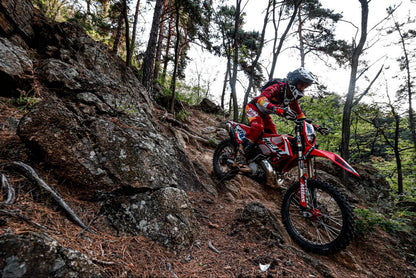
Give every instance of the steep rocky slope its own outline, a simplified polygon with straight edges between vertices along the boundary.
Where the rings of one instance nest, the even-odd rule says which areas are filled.
[[[0,106],[0,165],[3,175],[3,189],[0,201],[0,270],[3,277],[386,277],[414,277],[416,272],[405,255],[411,253],[399,238],[380,231],[365,238],[357,238],[344,252],[328,257],[305,253],[292,243],[281,225],[279,212],[282,190],[268,188],[242,176],[227,182],[216,180],[212,175],[211,161],[214,148],[211,142],[221,140],[226,135],[222,127],[226,117],[201,111],[202,107],[186,107],[190,114],[184,123],[173,119],[163,107],[157,105],[141,85],[136,70],[125,68],[121,60],[108,54],[103,46],[91,40],[76,24],[49,22],[25,0],[0,0],[0,76],[2,83]],[[356,165],[363,178],[349,181],[345,187],[340,184],[337,171],[328,165],[322,165],[322,175],[338,186],[357,206],[373,204],[379,209],[391,203],[385,181],[370,168]],[[24,178],[14,161],[21,161],[33,168],[42,180],[56,190],[89,229],[85,230],[72,221],[50,194],[31,179]],[[14,188],[16,198],[11,198],[7,188]],[[11,186],[6,186],[5,177]],[[261,267],[269,266],[262,272]]]
[[[101,213],[103,201],[82,200],[74,191],[55,179],[50,169],[41,164],[35,166],[40,176],[55,188],[86,223],[90,224],[96,233],[84,231],[69,220],[59,207],[51,200],[50,196],[18,174],[5,166],[16,160],[33,163],[27,156],[28,149],[15,134],[17,123],[22,117],[22,112],[10,104],[8,99],[2,98],[0,149],[2,169],[16,190],[17,199],[13,205],[0,205],[2,219],[0,229],[1,254],[0,267],[4,277],[31,277],[28,273],[12,266],[22,265],[22,253],[26,255],[26,269],[39,265],[38,252],[47,252],[46,261],[40,261],[45,270],[37,268],[38,273],[46,273],[53,277],[69,277],[70,273],[78,277],[414,277],[416,270],[407,260],[399,237],[394,237],[381,230],[362,238],[356,238],[346,250],[331,256],[322,256],[306,253],[292,243],[280,223],[280,212],[281,190],[268,188],[242,176],[227,182],[216,181],[211,174],[211,163],[213,148],[189,136],[182,136],[185,151],[194,165],[198,164],[201,182],[212,181],[215,185],[215,193],[190,191],[186,192],[198,224],[198,232],[191,244],[179,251],[169,250],[160,243],[139,235],[120,234]],[[208,127],[220,127],[224,118],[190,108],[189,124],[200,137],[208,137]],[[162,118],[161,127],[178,132],[179,128],[173,128]],[[260,265],[270,265],[266,272],[261,271]],[[71,267],[71,260],[76,260],[76,266]],[[26,246],[37,246],[34,250]],[[54,265],[58,271],[52,271]]]

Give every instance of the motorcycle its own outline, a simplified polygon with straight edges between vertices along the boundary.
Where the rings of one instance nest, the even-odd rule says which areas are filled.
[[[316,156],[329,159],[339,166],[355,176],[360,176],[342,157],[329,151],[321,150],[316,147],[316,134],[315,127],[309,119],[299,119],[295,121],[295,136],[290,135],[272,134],[264,133],[258,141],[255,149],[247,160],[247,164],[251,169],[251,173],[241,173],[257,181],[262,182],[273,188],[277,188],[283,185],[285,174],[297,166],[299,180],[290,185],[284,194],[281,206],[282,221],[286,230],[295,243],[305,250],[318,254],[329,255],[346,248],[352,239],[354,232],[354,216],[350,205],[343,195],[332,185],[316,178],[315,161]],[[233,179],[239,172],[236,159],[240,151],[240,145],[250,127],[233,121],[228,121],[226,125],[230,137],[219,143],[213,155],[213,168],[216,176],[221,180]]]

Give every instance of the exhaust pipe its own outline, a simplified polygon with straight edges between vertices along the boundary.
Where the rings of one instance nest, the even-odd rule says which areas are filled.
[[[277,188],[282,186],[284,180],[282,179],[278,179],[276,173],[273,168],[271,164],[266,160],[265,159],[260,162],[260,163],[266,174],[266,181],[267,185],[273,188]]]

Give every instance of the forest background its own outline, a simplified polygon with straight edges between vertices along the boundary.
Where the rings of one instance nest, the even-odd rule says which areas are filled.
[[[156,100],[169,99],[169,111],[179,119],[186,119],[187,111],[179,102],[197,104],[204,98],[215,100],[233,120],[244,122],[245,116],[243,107],[267,80],[276,77],[285,77],[287,72],[303,65],[314,73],[318,81],[301,101],[301,105],[307,116],[319,124],[331,129],[331,135],[318,138],[320,148],[339,153],[350,162],[368,163],[377,168],[390,182],[392,195],[399,201],[416,201],[416,168],[415,164],[416,142],[414,99],[416,73],[416,55],[415,0],[396,1],[356,0],[349,1],[307,0],[272,0],[268,1],[246,0],[157,0],[153,1],[133,0],[33,0],[34,5],[54,21],[75,21],[81,24],[92,38],[107,45],[109,51],[121,57],[129,67],[136,67],[144,85]],[[291,133],[292,125],[277,116],[276,121],[280,133]]]

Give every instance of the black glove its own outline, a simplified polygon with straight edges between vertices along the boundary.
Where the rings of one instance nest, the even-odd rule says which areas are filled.
[[[296,120],[297,118],[297,113],[292,110],[288,107],[286,107],[284,108],[283,117],[284,117],[289,120]]]
[[[318,125],[317,130],[318,132],[325,136],[329,134],[330,133],[330,129],[323,127],[319,127]]]

